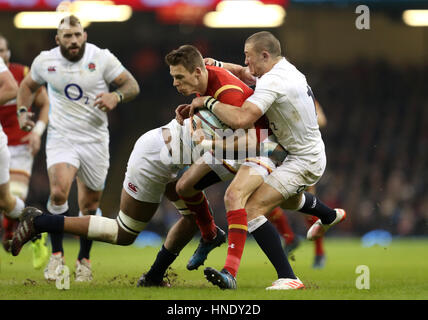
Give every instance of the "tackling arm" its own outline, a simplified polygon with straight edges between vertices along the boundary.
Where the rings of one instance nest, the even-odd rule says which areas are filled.
[[[210,96],[206,96],[193,99],[191,106],[191,115],[193,115],[193,110],[197,108],[201,108],[206,107],[217,116],[220,120],[233,129],[241,128],[246,129],[253,127],[254,123],[263,115],[262,111],[254,104],[248,101],[245,101],[240,108],[228,104],[222,103]]]

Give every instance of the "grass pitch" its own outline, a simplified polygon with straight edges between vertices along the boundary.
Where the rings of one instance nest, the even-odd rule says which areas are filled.
[[[188,271],[185,265],[198,244],[195,240],[187,246],[173,264],[168,274],[172,284],[172,288],[137,288],[136,283],[141,274],[147,271],[154,260],[159,248],[130,246],[124,247],[94,242],[91,254],[94,277],[92,283],[75,283],[73,274],[70,278],[70,288],[66,290],[58,290],[54,282],[48,282],[43,277],[43,270],[34,270],[31,264],[31,245],[26,245],[18,257],[14,257],[1,250],[0,255],[0,300],[172,300],[337,300],[428,300],[428,239],[394,239],[388,247],[377,246],[365,248],[358,239],[333,238],[324,240],[328,260],[323,270],[312,270],[313,244],[304,240],[294,254],[294,260],[289,260],[296,274],[305,284],[307,288],[303,290],[273,292],[264,290],[276,277],[275,271],[255,242],[249,236],[237,279],[239,288],[235,291],[221,290],[205,280],[203,274],[203,267],[195,271]],[[72,275],[78,250],[79,240],[69,238],[64,243],[66,263]],[[223,245],[212,252],[204,265],[220,269],[224,264],[227,246]],[[369,289],[358,289],[356,285],[357,279],[361,274],[355,272],[358,265],[366,265],[369,270]]]

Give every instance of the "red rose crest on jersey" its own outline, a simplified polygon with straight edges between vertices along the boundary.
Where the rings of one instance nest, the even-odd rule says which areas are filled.
[[[88,64],[88,67],[89,71],[93,72],[94,70],[95,72],[96,66],[95,64],[91,62],[91,63]]]
[[[56,67],[54,66],[49,66],[48,68],[48,72],[56,72]]]
[[[128,185],[128,189],[135,193],[137,193],[138,189],[133,183],[129,182]]]

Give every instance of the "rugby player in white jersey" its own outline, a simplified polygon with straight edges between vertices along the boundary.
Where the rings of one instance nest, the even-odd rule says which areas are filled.
[[[18,197],[11,194],[9,181],[10,177],[9,169],[10,161],[10,154],[7,145],[7,137],[3,131],[1,124],[0,125],[0,209],[9,217],[15,219],[20,217],[22,210],[25,206],[23,201]],[[5,64],[2,57],[0,57],[0,105],[5,103],[16,97],[18,88],[17,84],[15,80]]]
[[[61,20],[55,40],[58,46],[48,51],[41,52],[33,62],[30,73],[22,82],[19,88],[17,100],[18,116],[21,126],[28,119],[27,108],[32,102],[35,91],[43,84],[47,84],[50,103],[50,110],[46,146],[47,164],[50,187],[50,196],[47,206],[49,212],[55,216],[68,215],[68,198],[71,186],[76,177],[78,193],[79,214],[92,216],[99,212],[99,205],[109,166],[109,137],[107,113],[117,107],[119,103],[130,101],[138,95],[139,87],[137,82],[108,49],[101,49],[94,45],[86,42],[87,34],[76,17],[72,15]],[[57,278],[57,267],[64,264],[63,233],[51,233],[52,255],[44,273],[46,279],[53,280]],[[85,238],[81,238],[79,255],[76,264],[76,281],[90,281],[92,277],[89,255],[92,242]],[[109,93],[109,84],[114,84],[118,89]]]
[[[255,93],[245,101],[240,109],[217,101],[211,97],[198,97],[193,100],[191,114],[195,108],[207,107],[222,121],[233,128],[249,128],[263,115],[267,116],[270,127],[280,143],[289,153],[285,161],[272,172],[266,180],[250,197],[245,206],[248,220],[248,230],[254,237],[274,266],[279,263],[283,263],[283,257],[279,255],[281,244],[280,240],[271,236],[275,229],[267,220],[265,215],[278,205],[284,208],[298,211],[321,218],[308,230],[307,238],[312,240],[320,237],[332,226],[344,220],[346,215],[344,209],[330,209],[314,196],[304,191],[308,186],[314,185],[321,177],[326,167],[326,158],[323,140],[318,126],[313,93],[306,80],[305,76],[282,56],[280,42],[269,32],[262,31],[254,34],[246,40],[244,50],[246,67],[226,63],[221,65],[248,83],[256,81]],[[267,290],[281,290],[294,289],[304,287],[299,279],[290,273],[290,277],[278,279]],[[214,277],[220,286],[228,286],[230,275],[209,267],[209,277]]]

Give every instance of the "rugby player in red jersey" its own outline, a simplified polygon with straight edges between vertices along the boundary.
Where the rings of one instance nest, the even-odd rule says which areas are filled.
[[[12,194],[25,201],[28,194],[29,185],[34,157],[40,149],[41,139],[46,127],[48,120],[49,102],[46,90],[43,86],[36,94],[34,105],[40,109],[39,117],[35,127],[29,132],[20,129],[16,113],[17,111],[16,99],[13,99],[0,106],[0,121],[4,131],[8,138],[8,148],[11,156],[10,167],[10,189]],[[10,62],[11,52],[9,46],[8,41],[4,36],[0,35],[0,54],[9,70],[19,85],[26,75],[28,74],[29,68],[24,65]],[[41,238],[32,242],[33,254],[33,266],[37,269],[41,267],[46,261],[48,257],[48,251],[45,243],[47,235],[45,232]],[[10,251],[10,241],[18,221],[7,217],[3,215],[2,225],[3,231],[2,242],[3,246],[6,251]]]

